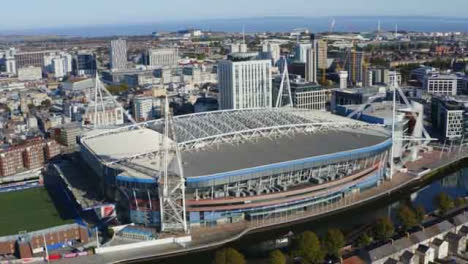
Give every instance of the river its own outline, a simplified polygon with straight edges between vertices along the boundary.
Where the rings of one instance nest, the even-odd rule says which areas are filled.
[[[271,230],[250,234],[229,245],[242,251],[252,263],[259,263],[254,259],[262,253],[259,248],[262,242],[276,239],[281,237],[290,232],[297,234],[307,230],[313,231],[321,235],[329,228],[340,228],[345,234],[362,226],[373,223],[377,219],[383,217],[388,216],[395,220],[396,211],[400,204],[410,202],[417,206],[423,205],[427,212],[432,212],[435,208],[433,202],[435,196],[441,192],[445,192],[454,198],[459,197],[463,197],[468,195],[468,166],[447,174],[437,175],[430,180],[419,185],[395,193],[390,197],[384,198],[363,206],[329,216],[285,227],[282,227]],[[211,264],[214,250],[189,254],[182,256],[157,260],[149,260],[137,263],[144,264],[183,264],[187,263],[206,264]]]

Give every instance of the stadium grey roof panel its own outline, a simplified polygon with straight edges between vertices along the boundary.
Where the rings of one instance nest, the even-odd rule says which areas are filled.
[[[198,151],[186,152],[182,153],[182,157],[184,169],[184,173],[186,177],[192,177],[206,175],[255,167],[276,163],[329,154],[372,146],[380,143],[386,140],[386,137],[352,132],[338,131],[333,132],[313,134],[296,134],[292,137],[283,137],[273,140],[266,138],[260,138],[256,141],[245,144],[222,144],[217,147],[209,148]]]

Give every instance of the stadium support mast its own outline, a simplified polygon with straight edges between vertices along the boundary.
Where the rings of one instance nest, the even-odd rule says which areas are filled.
[[[281,81],[276,102],[276,108],[282,107],[283,105],[283,97],[287,97],[289,101],[289,102],[286,106],[293,107],[293,103],[291,90],[289,76],[288,70],[288,66],[286,58],[283,55],[282,59],[284,63],[284,69],[283,69]],[[285,92],[284,86],[286,84],[287,89]],[[286,92],[287,94],[284,93]]]
[[[159,192],[160,208],[161,230],[162,232],[179,231],[187,232],[188,231],[186,219],[185,200],[185,187],[183,170],[180,151],[177,145],[177,141],[172,116],[170,112],[168,99],[166,95],[164,111],[164,133],[162,141],[162,152],[160,152],[161,162],[163,169],[159,179]],[[171,155],[175,157],[174,170],[169,172],[170,159]],[[172,135],[172,142],[170,139],[169,135]]]
[[[100,106],[102,111],[105,112],[105,106],[102,94],[101,85],[99,78],[98,72],[96,71],[95,81],[94,94],[93,101],[94,105],[93,122],[93,127],[96,128],[98,127],[98,122],[97,124],[98,118],[98,107]],[[103,114],[104,118],[105,114]]]
[[[395,77],[393,81],[391,84],[391,88],[393,89],[393,93],[392,122],[392,143],[390,159],[390,173],[389,178],[392,179],[394,171],[395,163],[394,165],[395,147],[395,136],[396,116],[396,95],[398,83],[398,82]]]
[[[131,123],[136,124],[135,120],[133,118],[114,97],[106,88],[102,83],[100,79],[97,71],[96,70],[94,93],[94,95],[90,95],[91,100],[94,104],[93,123],[93,128],[95,129],[99,127],[98,117],[99,113],[98,112],[100,108],[103,112],[102,117],[107,119],[107,115],[105,114],[106,108],[106,103],[103,97],[109,97],[114,105],[121,107],[125,114],[127,118]],[[102,120],[102,124],[108,124],[107,120]],[[105,96],[102,96],[104,92]]]

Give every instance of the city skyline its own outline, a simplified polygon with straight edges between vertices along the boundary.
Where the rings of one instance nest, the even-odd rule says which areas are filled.
[[[431,0],[427,1],[418,0],[414,1],[395,0],[390,4],[386,1],[374,1],[370,5],[368,0],[358,0],[352,1],[339,0],[331,2],[311,2],[300,0],[290,0],[286,6],[279,1],[258,0],[254,2],[245,0],[239,0],[235,6],[226,1],[205,0],[202,8],[198,2],[183,0],[176,0],[169,3],[158,3],[154,1],[140,0],[130,8],[121,8],[128,4],[122,0],[112,1],[112,5],[107,1],[97,1],[83,0],[79,5],[71,7],[74,12],[70,12],[70,4],[55,0],[47,0],[39,2],[31,2],[26,6],[21,2],[7,2],[2,5],[7,10],[21,10],[24,15],[21,19],[17,19],[16,12],[4,12],[2,24],[0,30],[8,30],[53,27],[64,27],[121,24],[156,23],[168,21],[175,21],[184,22],[188,20],[230,18],[228,19],[241,18],[278,16],[326,17],[335,16],[427,16],[468,18],[464,12],[468,7],[468,2],[463,0],[451,0],[450,3]],[[44,18],[43,14],[48,12],[52,6],[54,11]]]

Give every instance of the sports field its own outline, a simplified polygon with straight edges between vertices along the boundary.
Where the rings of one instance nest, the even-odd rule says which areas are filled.
[[[16,234],[21,231],[33,231],[55,226],[74,222],[73,219],[65,220],[61,218],[52,201],[46,189],[42,187],[19,191],[0,193],[0,236]]]

